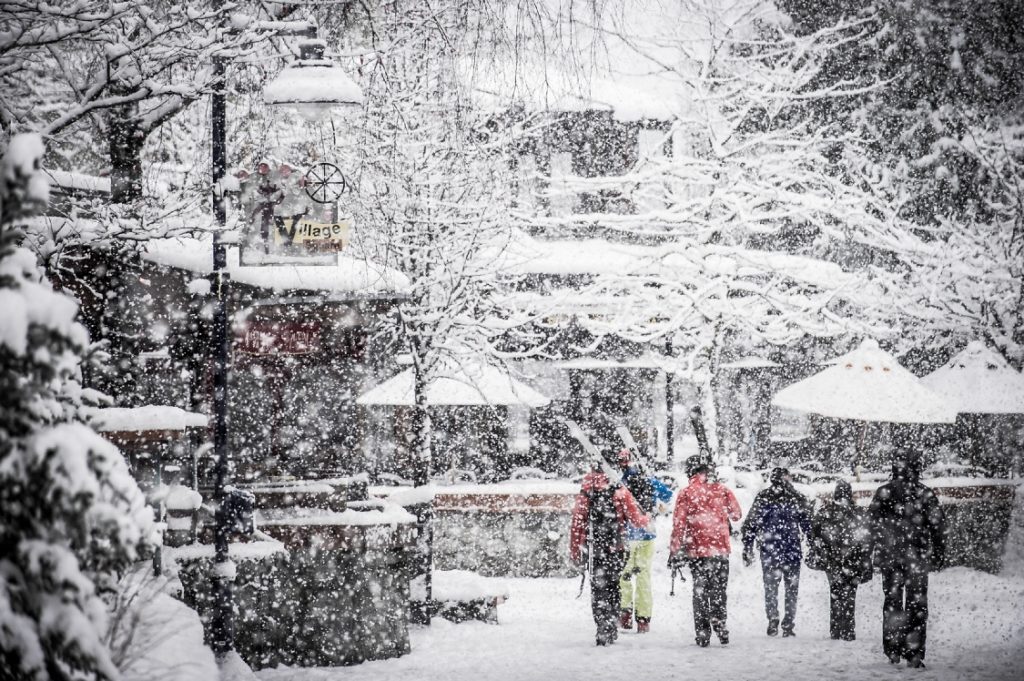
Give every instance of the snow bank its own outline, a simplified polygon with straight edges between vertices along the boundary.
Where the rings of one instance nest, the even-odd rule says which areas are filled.
[[[214,654],[204,643],[203,626],[196,612],[169,594],[176,584],[163,578],[153,578],[145,568],[131,574],[122,581],[115,605],[117,611],[112,619],[114,625],[109,635],[123,681],[215,681],[219,676]]]

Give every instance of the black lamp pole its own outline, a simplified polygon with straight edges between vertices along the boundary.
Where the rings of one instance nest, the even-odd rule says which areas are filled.
[[[213,398],[213,435],[216,466],[214,492],[217,508],[223,507],[230,465],[227,431],[227,411],[229,348],[227,307],[228,303],[229,275],[226,271],[226,245],[223,239],[223,233],[226,227],[226,209],[224,185],[227,164],[226,148],[225,56],[215,56],[213,60],[214,86],[212,97],[212,150],[213,184],[212,206],[217,225],[213,233],[213,255],[212,284],[214,296],[211,342]],[[211,647],[218,656],[233,650],[234,638],[232,579],[228,571],[229,521],[222,512],[217,512],[215,525],[214,594],[214,609],[211,624]]]
[[[214,599],[210,633],[211,648],[219,657],[234,648],[233,594],[233,570],[229,569],[229,540],[235,524],[227,509],[230,463],[227,424],[228,396],[229,346],[228,312],[230,279],[227,271],[227,245],[224,240],[227,219],[224,183],[227,166],[227,145],[225,80],[227,57],[219,54],[213,58],[213,86],[211,106],[212,126],[212,163],[213,175],[212,208],[217,223],[213,235],[213,257],[211,281],[214,297],[214,304],[210,348],[213,361],[213,441],[216,461],[214,495],[218,511],[215,518]],[[284,25],[274,22],[253,26],[276,34],[300,35],[315,39],[317,31],[315,25],[304,22],[288,22]],[[220,0],[213,3],[219,10],[224,6]]]

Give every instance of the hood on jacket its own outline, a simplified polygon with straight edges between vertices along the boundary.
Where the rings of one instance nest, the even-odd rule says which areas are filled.
[[[582,481],[581,487],[584,492],[598,491],[602,491],[612,486],[606,474],[602,471],[591,471],[585,475]]]
[[[833,495],[833,499],[835,502],[849,505],[853,505],[853,493],[851,484],[844,480],[837,481]]]
[[[789,503],[802,504],[806,503],[806,499],[795,488],[789,478],[789,470],[778,466],[777,468],[773,469],[770,475],[770,483],[768,487],[764,489],[759,493],[766,501],[770,501],[774,503]]]
[[[706,473],[710,472],[710,467],[708,461],[703,457],[699,455],[692,455],[686,459],[685,466],[686,473],[688,478],[691,479],[701,473]]]
[[[770,474],[770,482],[772,486],[779,486],[787,484],[787,477],[789,476],[789,472],[786,468],[780,467],[775,467]]]
[[[902,453],[896,455],[893,461],[892,468],[892,481],[896,483],[901,483],[915,485],[919,482],[922,470],[921,458],[911,453]]]

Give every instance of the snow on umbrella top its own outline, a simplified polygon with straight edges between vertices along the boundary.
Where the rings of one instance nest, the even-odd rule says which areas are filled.
[[[431,406],[513,406],[520,405],[534,408],[546,406],[551,401],[547,397],[512,377],[505,371],[493,366],[476,363],[467,363],[462,366],[443,369],[429,383],[427,389],[427,403]],[[412,406],[414,402],[413,369],[402,372],[365,393],[356,400],[357,404],[374,405]]]
[[[1012,368],[1001,355],[978,341],[974,341],[942,367],[922,378],[922,382],[929,388],[945,398],[962,413],[1005,414],[1015,414],[1024,413],[1024,375]]]
[[[856,349],[837,359],[834,365],[808,378],[791,385],[777,393],[772,401],[775,406],[835,418],[879,422],[904,423],[954,423],[957,412],[945,399],[923,385],[919,379],[898,364],[892,356],[881,349],[874,340],[867,339]]]

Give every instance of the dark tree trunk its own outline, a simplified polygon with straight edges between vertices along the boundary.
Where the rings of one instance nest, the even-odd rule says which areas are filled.
[[[110,121],[109,153],[111,168],[111,201],[116,204],[132,205],[142,198],[142,150],[145,138],[142,132],[132,118],[134,106],[127,106],[114,109]]]
[[[414,377],[414,404],[412,412],[412,439],[413,483],[418,487],[429,485],[431,461],[431,423],[426,391],[426,378],[420,361],[414,361],[413,367]],[[432,566],[432,517],[433,505],[431,500],[412,506],[408,509],[416,515],[418,530],[417,549],[412,570],[412,577],[423,577],[424,595],[423,600],[413,599],[410,612],[411,621],[418,624],[429,625],[431,620],[432,582],[431,578]]]

